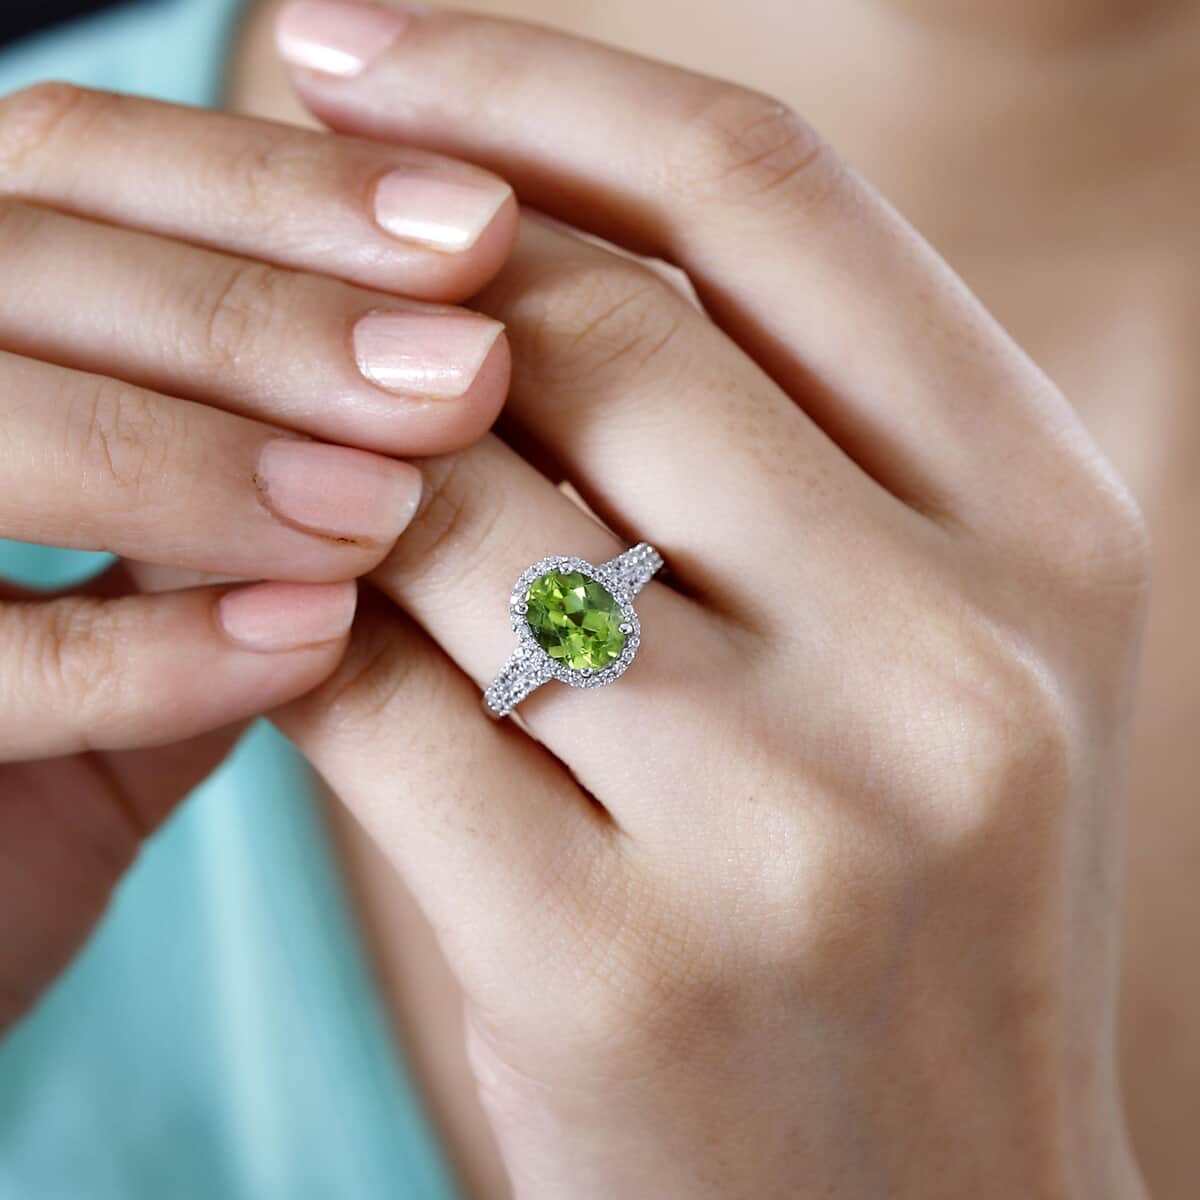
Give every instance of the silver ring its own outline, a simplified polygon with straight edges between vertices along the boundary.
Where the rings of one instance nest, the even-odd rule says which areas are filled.
[[[552,679],[580,688],[600,687],[615,681],[629,668],[640,644],[640,625],[632,600],[663,566],[661,554],[647,543],[640,543],[598,567],[577,557],[551,556],[531,565],[517,580],[510,597],[511,624],[519,639],[517,647],[483,695],[484,708],[496,719],[506,716],[538,687]]]

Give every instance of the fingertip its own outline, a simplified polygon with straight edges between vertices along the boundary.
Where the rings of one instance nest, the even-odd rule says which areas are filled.
[[[505,405],[510,385],[512,370],[511,346],[505,330],[501,328],[470,386],[464,394],[455,414],[456,420],[448,424],[444,432],[445,438],[443,452],[460,450],[474,444],[490,430]]]
[[[388,369],[389,344],[398,344],[394,358],[413,364],[411,327],[402,329],[403,317],[389,326],[389,313],[380,322],[355,336],[355,351],[361,374],[394,398],[365,410],[370,422],[363,421],[349,434],[358,442],[386,454],[425,457],[455,452],[473,444],[489,431],[506,402],[512,369],[511,347],[501,323],[474,316],[472,322],[483,327],[483,345],[477,354],[471,354],[469,369],[441,373],[445,379],[457,375],[454,387],[447,385],[441,395],[426,391],[416,366],[406,366],[404,371]],[[419,339],[424,362],[436,361],[430,350],[437,322],[422,317],[430,336]]]
[[[502,192],[488,221],[475,238],[467,252],[461,256],[461,276],[448,281],[458,286],[453,302],[461,302],[477,294],[495,278],[510,258],[515,247],[520,229],[520,207],[513,188],[498,176],[488,174],[495,181],[494,186]]]
[[[275,25],[275,39],[278,52],[285,63],[295,69],[333,78],[352,78],[362,73],[405,32],[411,16],[400,8],[388,8],[373,4],[348,3],[343,0],[293,0],[280,8]]]
[[[235,588],[220,595],[216,607],[218,624],[227,640],[239,649],[268,654],[286,653],[338,642],[347,636],[353,622],[357,603],[357,585],[351,581],[328,583],[298,583],[268,582]]]
[[[408,139],[403,156],[378,165],[380,170],[366,181],[369,214],[378,230],[391,239],[397,252],[389,255],[387,244],[373,246],[369,261],[357,263],[358,278],[373,287],[436,303],[461,303],[487,285],[502,267],[515,245],[519,224],[519,206],[512,186],[492,170],[445,155],[421,150]],[[382,86],[389,71],[393,50],[415,17],[427,15],[420,6],[384,6],[339,0],[298,0],[281,8],[275,23],[275,42],[298,100],[318,119],[337,131],[337,110],[344,105],[355,114],[358,76],[368,75]],[[379,142],[397,141],[385,135],[375,138],[368,115],[362,114],[353,132]]]
[[[423,161],[423,169],[415,169],[413,165],[388,170],[375,184],[373,202],[375,218],[384,231],[401,241],[448,254],[459,254],[470,250],[494,223],[500,211],[512,198],[512,187],[491,172],[430,158]]]
[[[484,289],[501,271],[516,245],[520,224],[519,205],[511,186],[497,176],[473,167],[469,169],[448,160],[435,160],[429,169],[445,175],[435,186],[424,169],[419,185],[409,178],[402,185],[381,180],[376,193],[376,205],[387,195],[390,216],[376,211],[376,222],[406,253],[397,254],[391,262],[382,254],[377,261],[381,276],[373,285],[421,301],[442,304],[462,304]],[[439,203],[424,196],[422,192],[444,191],[447,197]]]
[[[254,480],[260,504],[281,522],[313,537],[318,546],[354,549],[369,558],[384,554],[408,525],[419,506],[422,484],[419,468],[389,456],[352,447],[285,437],[267,440],[260,450]],[[323,555],[326,568],[337,573],[324,577],[312,575],[309,582],[331,582],[354,577],[362,573],[351,557]]]

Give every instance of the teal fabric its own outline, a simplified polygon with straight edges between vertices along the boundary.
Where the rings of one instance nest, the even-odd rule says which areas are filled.
[[[311,778],[296,753],[267,726],[259,726],[148,846],[87,949],[33,1014],[0,1044],[0,1200],[452,1200],[456,1189],[392,1041],[325,837]],[[238,0],[163,0],[114,10],[0,52],[0,94],[39,79],[53,78],[196,103],[214,102]],[[83,577],[103,563],[100,557],[0,542],[0,574],[46,585]]]

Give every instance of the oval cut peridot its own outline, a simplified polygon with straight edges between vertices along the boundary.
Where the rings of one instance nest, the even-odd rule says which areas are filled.
[[[566,572],[550,571],[533,582],[526,597],[528,625],[539,645],[553,658],[574,670],[601,670],[620,656],[625,646],[626,635],[619,629],[624,617],[615,599],[601,584],[577,571]]]

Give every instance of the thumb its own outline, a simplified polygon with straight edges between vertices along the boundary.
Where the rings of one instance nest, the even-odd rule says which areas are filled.
[[[0,762],[162,745],[225,726],[298,697],[320,683],[341,661],[358,594],[354,583],[318,584],[267,583],[243,587],[207,587],[177,592],[106,599],[75,595],[42,602],[0,604]]]

